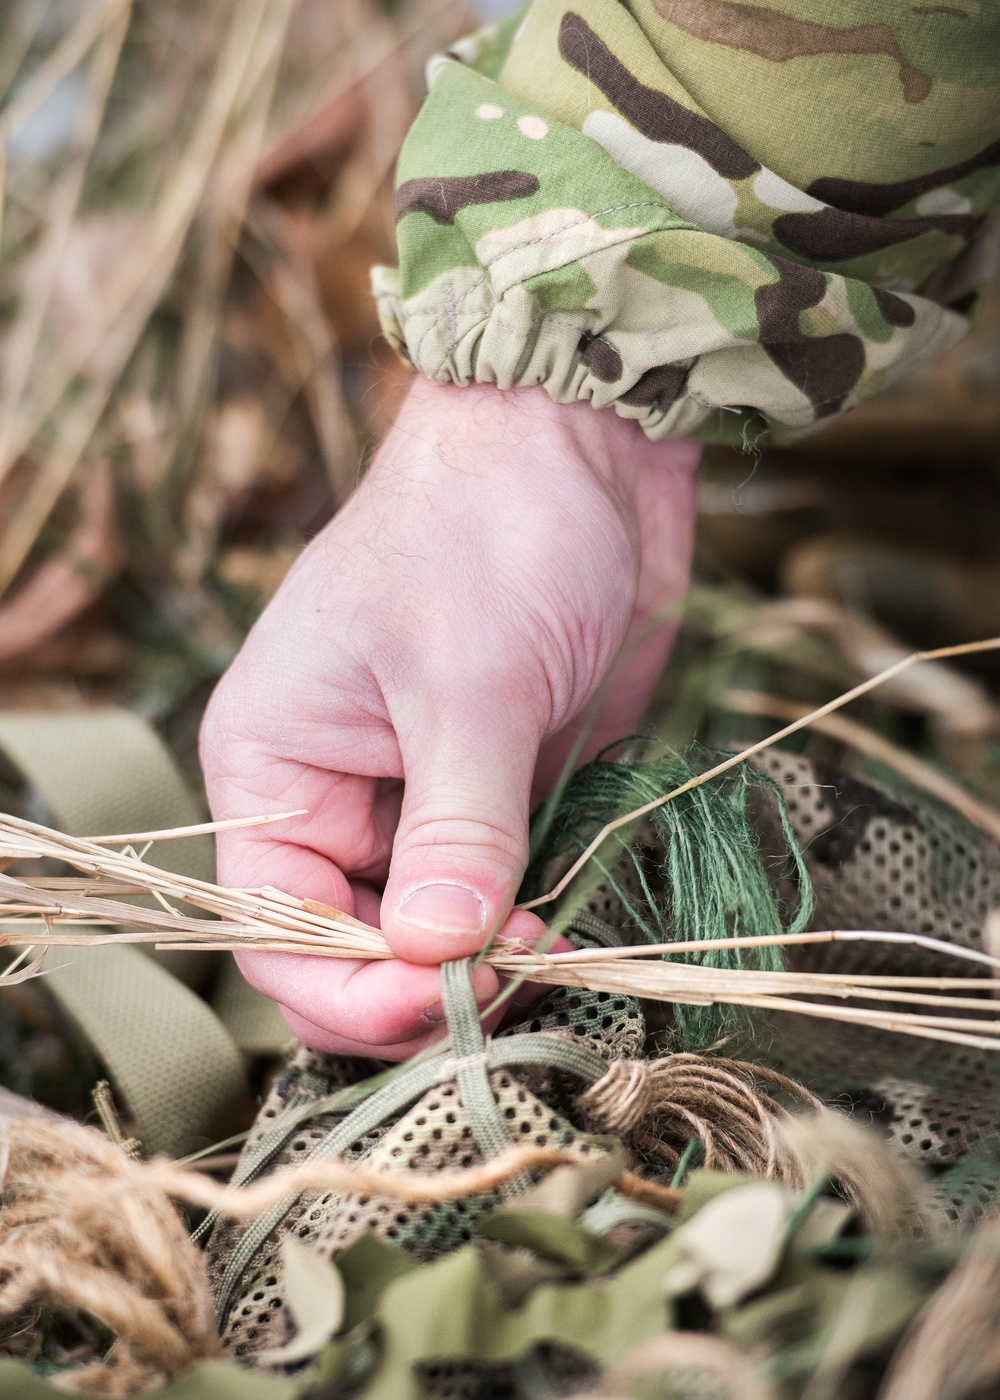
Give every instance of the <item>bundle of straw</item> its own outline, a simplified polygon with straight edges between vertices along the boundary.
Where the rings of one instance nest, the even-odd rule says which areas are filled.
[[[913,933],[866,930],[831,930],[552,953],[498,941],[483,955],[504,978],[618,993],[689,1005],[723,1004],[830,1019],[982,1049],[1000,1048],[1000,958]],[[68,877],[0,875],[0,944],[31,949],[125,941],[188,950],[269,951],[371,960],[395,956],[378,929],[324,903],[296,898],[275,888],[231,889],[161,870],[143,859],[152,844],[161,840],[292,819],[303,812],[234,819],[190,827],[78,839],[11,815],[0,815],[0,864],[39,860],[63,862],[81,873]],[[674,960],[714,949],[781,946],[832,941],[908,944],[990,969],[994,977],[934,977],[815,973],[703,966]],[[608,823],[551,891],[520,907],[537,907],[557,899],[610,835],[695,786],[709,781],[808,724],[814,723],[912,664],[949,655],[1000,648],[1000,638],[934,652],[915,653],[816,710],[649,803]],[[38,964],[18,971],[24,951],[6,975],[22,978],[36,973]],[[151,895],[160,908],[147,908],[121,901]],[[113,934],[96,931],[114,925]]]

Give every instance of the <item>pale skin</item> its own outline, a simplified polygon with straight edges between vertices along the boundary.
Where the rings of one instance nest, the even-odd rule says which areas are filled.
[[[696,445],[675,439],[651,444],[635,424],[584,403],[556,406],[541,389],[456,388],[417,380],[358,491],[301,556],[217,689],[202,728],[202,756],[213,813],[217,819],[305,808],[309,816],[219,836],[219,879],[232,887],[274,886],[337,906],[381,927],[399,961],[360,963],[276,954],[238,955],[248,981],[278,1001],[294,1034],[317,1049],[395,1059],[406,1058],[442,1033],[438,963],[476,953],[495,935],[535,940],[545,931],[537,915],[511,910],[526,860],[529,810],[556,778],[587,715],[599,714],[582,757],[637,728],[671,647],[690,566]],[[473,981],[481,1006],[499,990],[493,969],[480,964]]]

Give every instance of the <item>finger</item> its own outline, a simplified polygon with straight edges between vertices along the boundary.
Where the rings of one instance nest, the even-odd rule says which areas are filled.
[[[270,884],[301,896],[319,899],[350,911],[343,871],[355,878],[384,879],[399,811],[399,786],[353,775],[327,772],[310,766],[261,755],[254,775],[241,774],[238,780],[217,774],[209,786],[212,810],[217,820],[285,811],[298,813],[278,822],[220,832],[216,838],[219,881],[233,887],[250,888]],[[320,878],[323,889],[302,886]]]
[[[333,861],[309,848],[260,834],[254,840],[238,839],[243,834],[238,832],[220,832],[217,849],[217,870],[220,883],[236,889],[256,889],[269,886],[301,899],[313,899],[355,916],[355,896],[349,879]]]
[[[441,1026],[413,1040],[384,1045],[372,1045],[348,1039],[324,1027],[316,1025],[285,1006],[279,1006],[282,1015],[297,1040],[312,1049],[330,1054],[342,1055],[396,1062],[407,1060],[443,1038],[446,1033],[445,1027]]]
[[[294,954],[240,952],[236,960],[250,983],[330,1038],[348,1039],[366,1047],[356,1053],[377,1054],[377,1047],[404,1043],[434,1031],[443,1017],[438,969],[395,960],[372,962]],[[228,882],[245,886],[272,884],[300,897],[320,900],[377,924],[379,917],[378,894],[363,882],[350,883],[333,862],[311,849],[274,841],[264,841],[251,848],[241,845],[223,869]],[[500,984],[491,967],[476,968],[473,983],[479,1004],[486,1004],[496,993]]]
[[[304,1044],[327,1053],[365,1057],[398,1062],[408,1059],[443,1039],[448,1030],[444,1024],[412,1040],[388,1045],[375,1046],[345,1038],[314,1025],[288,1008],[281,1007],[282,1013],[291,1030]],[[501,1007],[482,1021],[484,1033],[489,1035],[504,1019],[505,1007]]]
[[[311,1025],[317,1033],[305,1043],[321,1049],[346,1040],[359,1047],[354,1053],[377,1056],[388,1046],[398,1046],[437,1034],[445,1022],[438,967],[416,966],[397,960],[367,962],[293,954],[236,953],[240,968],[253,986],[280,1003],[284,1011]],[[478,1006],[488,1005],[499,989],[499,981],[493,969],[484,964],[473,968],[473,988]]]
[[[415,963],[435,963],[474,954],[501,928],[510,911],[526,858],[530,786],[540,735],[520,732],[517,723],[502,725],[496,713],[476,714],[466,707],[408,735],[402,745],[406,777],[400,818],[382,905],[383,933],[397,955]]]

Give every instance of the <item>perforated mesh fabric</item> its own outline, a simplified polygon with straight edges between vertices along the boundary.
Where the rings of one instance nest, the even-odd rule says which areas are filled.
[[[962,818],[912,790],[897,792],[795,755],[769,749],[757,758],[757,765],[776,780],[782,790],[796,834],[802,844],[817,898],[813,927],[903,930],[982,950],[985,921],[992,908],[1000,907],[1000,848]],[[873,944],[850,949],[833,944],[814,946],[795,955],[797,966],[818,970],[901,971],[944,973],[940,956],[925,950]],[[970,976],[968,963],[948,967],[956,975]]]
[[[1000,902],[1000,849],[957,816],[920,795],[825,768],[799,756],[769,750],[758,762],[783,791],[818,897],[812,927],[911,930],[963,947],[981,948],[986,917]],[[900,1153],[931,1171],[941,1220],[961,1227],[1000,1205],[1000,1055],[797,1016],[776,1014],[743,1046],[728,1045],[725,1052],[764,1062],[802,1083],[831,1106],[884,1132]],[[279,1242],[292,1229],[326,1255],[335,1255],[368,1228],[425,1259],[468,1240],[477,1217],[497,1204],[498,1196],[415,1210],[386,1199],[327,1195],[301,1201],[259,1250],[225,1322],[224,1345],[243,1359],[286,1340],[292,1325],[283,1304]],[[454,1082],[436,1086],[396,1120],[357,1144],[349,1155],[379,1169],[430,1171],[476,1163],[481,1155]],[[608,1061],[641,1057],[649,1029],[641,1005],[632,998],[561,988],[536,1005],[516,1030],[551,1031],[587,1045]],[[494,1072],[489,1080],[514,1140],[588,1148],[588,1139],[574,1122],[573,1102],[580,1085],[556,1071]],[[832,943],[796,949],[788,962],[808,970],[976,975],[968,961],[943,965],[941,957],[915,947]],[[263,1109],[248,1152],[288,1104],[318,1099],[374,1070],[372,1063],[299,1052]],[[580,946],[635,941],[635,930],[615,892],[603,884],[593,890],[569,935]],[[329,1114],[302,1124],[275,1162],[280,1165],[306,1156],[338,1120]],[[233,1231],[221,1229],[209,1250],[217,1277],[232,1247]],[[762,808],[757,817],[762,847],[772,842],[775,813]],[[446,1393],[461,1393],[462,1377],[438,1378]],[[774,861],[774,882],[788,880],[788,862]],[[627,866],[615,872],[627,882]]]
[[[781,787],[815,887],[814,928],[890,930],[924,934],[956,946],[981,950],[987,916],[1000,905],[1000,849],[986,835],[918,791],[833,770],[803,757],[770,749],[755,760]],[[1000,1057],[995,1053],[875,1030],[777,1015],[757,1040],[769,1064],[801,1082],[832,1105],[882,1128],[902,1154],[937,1174],[936,1186],[946,1218],[968,1223],[1000,1194],[1000,1168],[983,1158],[967,1171],[954,1169],[1000,1129]],[[838,942],[796,949],[787,960],[798,969],[847,973],[863,970],[875,973],[976,976],[977,966],[912,946]]]
[[[600,1369],[591,1358],[574,1348],[552,1338],[537,1342],[521,1357],[514,1361],[489,1361],[472,1358],[443,1356],[416,1363],[414,1370],[424,1394],[431,1400],[508,1400],[524,1396],[542,1396],[556,1400],[562,1396],[580,1395],[599,1379]]]
[[[251,1362],[255,1352],[281,1345],[292,1333],[292,1323],[285,1307],[281,1277],[280,1242],[291,1231],[327,1256],[334,1256],[368,1229],[425,1260],[468,1241],[475,1221],[499,1202],[498,1193],[428,1207],[407,1207],[392,1199],[331,1193],[302,1199],[261,1247],[223,1324],[222,1345],[236,1356]],[[411,1170],[428,1173],[473,1165],[483,1159],[455,1082],[437,1085],[393,1123],[361,1140],[347,1156],[377,1170]],[[510,1030],[552,1031],[583,1042],[609,1060],[640,1056],[646,1032],[644,1018],[634,998],[560,988],[534,1007],[530,1021]],[[535,1069],[517,1076],[503,1069],[489,1075],[502,1117],[515,1141],[572,1148],[585,1155],[590,1149],[588,1137],[565,1116],[580,1085],[559,1083],[559,1074]],[[372,1062],[345,1059],[300,1049],[263,1107],[243,1155],[251,1155],[280,1112],[295,1102],[315,1101],[373,1072]],[[303,1123],[273,1162],[275,1167],[304,1159],[339,1119],[326,1113]],[[222,1226],[214,1232],[209,1251],[210,1271],[218,1282],[242,1227]],[[580,944],[593,942],[583,934],[573,936]],[[528,1183],[515,1184],[515,1193]]]
[[[994,1215],[1000,1210],[1000,1140],[990,1139],[980,1143],[974,1152],[935,1180],[934,1187],[942,1220],[954,1227],[966,1227],[987,1216]]]

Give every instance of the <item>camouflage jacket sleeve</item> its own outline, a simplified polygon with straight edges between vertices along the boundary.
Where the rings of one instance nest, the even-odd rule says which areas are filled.
[[[751,444],[769,434],[781,440],[870,396],[959,340],[991,267],[1000,194],[1000,8],[994,0],[915,4],[884,0],[778,0],[779,9],[751,0],[537,0],[510,21],[474,37],[432,64],[430,94],[401,152],[397,188],[399,267],[373,273],[383,328],[394,345],[433,380],[543,386],[557,402],[587,399],[639,421],[647,433]]]

